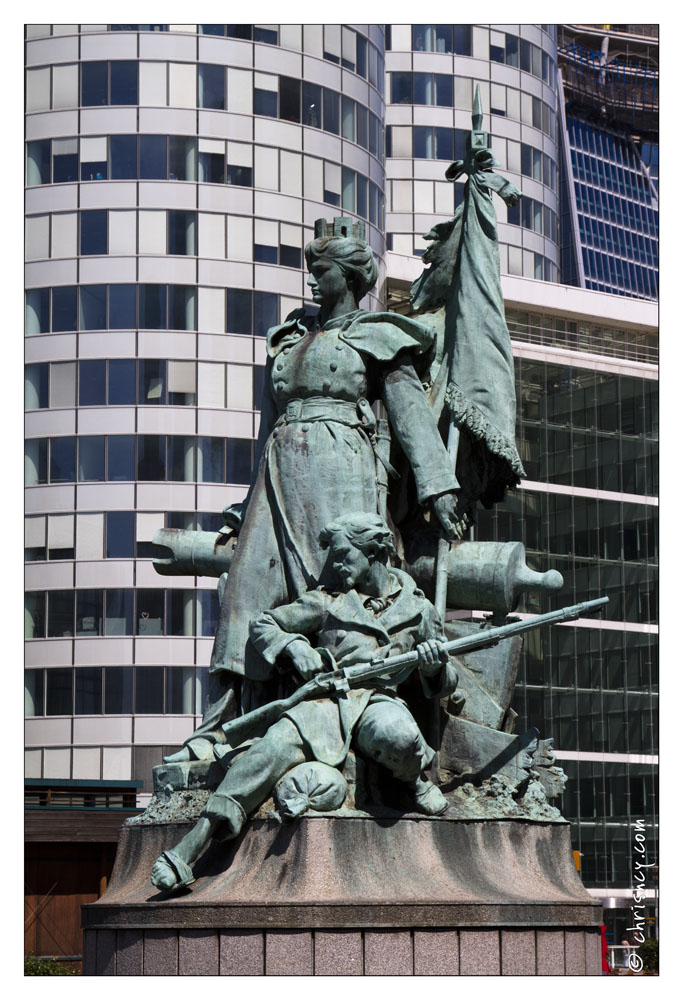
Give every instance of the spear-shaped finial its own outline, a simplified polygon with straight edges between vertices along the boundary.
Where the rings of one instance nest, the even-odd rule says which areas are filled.
[[[483,122],[483,113],[481,103],[479,83],[476,86],[472,112],[472,131],[481,131]]]
[[[483,121],[483,115],[479,85],[477,84],[475,90],[472,113],[472,129],[468,138],[467,147],[470,150],[479,150],[488,148],[489,139],[487,132],[482,129]]]

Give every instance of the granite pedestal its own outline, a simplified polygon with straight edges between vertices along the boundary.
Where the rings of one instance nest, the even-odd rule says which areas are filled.
[[[568,824],[517,820],[466,820],[448,817],[374,817],[358,815],[310,814],[284,825],[274,818],[254,819],[236,841],[212,844],[195,867],[196,883],[182,894],[170,895],[153,888],[148,880],[155,858],[188,831],[190,823],[124,826],[110,886],[101,900],[83,907],[85,975],[600,975],[600,905],[587,894],[573,865]]]

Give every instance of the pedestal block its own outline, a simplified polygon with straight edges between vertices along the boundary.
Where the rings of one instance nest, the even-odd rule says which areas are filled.
[[[254,819],[236,841],[211,845],[195,867],[196,882],[180,895],[161,893],[148,882],[152,866],[160,852],[176,843],[191,824],[174,823],[123,827],[111,884],[102,899],[83,907],[85,975],[600,975],[600,906],[585,890],[573,865],[568,824],[516,820],[466,820],[449,818],[312,815],[282,825],[277,819]]]

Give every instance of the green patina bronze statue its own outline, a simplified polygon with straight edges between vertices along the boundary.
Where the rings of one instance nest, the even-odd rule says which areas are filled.
[[[386,408],[394,437],[410,468],[418,502],[430,509],[449,538],[460,536],[464,528],[458,509],[458,484],[421,381],[436,339],[431,327],[394,313],[372,313],[358,308],[359,301],[376,282],[377,265],[371,249],[363,239],[364,225],[337,218],[331,227],[321,220],[316,224],[316,239],[305,248],[312,297],[321,310],[313,319],[300,310],[268,333],[265,381],[254,478],[245,502],[226,510],[226,522],[240,533],[227,580],[221,588],[221,611],[211,662],[208,702],[202,724],[179,752],[166,759],[176,761],[211,757],[220,724],[279,694],[271,668],[257,648],[247,643],[249,624],[261,611],[290,602],[317,585],[324,559],[317,540],[323,527],[332,519],[351,511],[378,513],[377,421],[370,404],[380,400]]]
[[[261,805],[285,773],[305,761],[316,761],[333,768],[342,768],[350,749],[382,765],[408,789],[415,811],[437,816],[448,808],[447,800],[425,773],[436,753],[426,742],[398,688],[417,670],[423,695],[434,700],[454,693],[458,676],[445,648],[441,622],[434,608],[407,574],[390,566],[390,557],[395,556],[392,533],[377,514],[359,513],[339,517],[326,525],[319,537],[319,550],[326,559],[321,584],[293,602],[260,614],[250,625],[250,643],[272,669],[278,669],[298,686],[320,675],[318,697],[306,699],[288,710],[240,755],[232,760],[224,779],[209,800],[195,826],[174,849],[165,851],[153,866],[152,884],[166,890],[184,887],[194,881],[191,868],[212,837],[231,840],[241,832],[249,814]],[[383,674],[379,665],[372,682],[348,689],[324,681],[331,665],[344,668],[416,649],[416,662]]]

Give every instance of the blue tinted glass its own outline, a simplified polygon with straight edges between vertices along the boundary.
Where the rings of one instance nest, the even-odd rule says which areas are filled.
[[[359,174],[357,176],[357,211],[360,216],[367,218],[368,212],[368,179]]]
[[[262,27],[254,26],[253,37],[255,41],[275,45],[278,43],[278,37],[277,32],[271,29],[267,29]]]
[[[197,475],[198,481],[208,483],[225,483],[225,442],[224,438],[208,437],[198,437],[198,466]]]
[[[50,164],[51,142],[48,138],[47,140],[34,141],[27,144],[26,185],[30,186],[46,184],[50,183]]]
[[[208,64],[200,64],[198,68],[198,107],[225,110],[225,71],[224,66]]]
[[[137,135],[112,135],[109,140],[110,146],[110,173],[111,179],[137,179]]]
[[[368,147],[368,109],[357,105],[357,143],[367,149]]]
[[[198,29],[199,33],[220,36],[225,36],[225,25],[215,24],[199,24]]]
[[[254,114],[273,117],[277,117],[277,92],[254,88],[253,95],[253,108]]]
[[[470,56],[472,48],[472,26],[465,24],[457,24],[453,26],[453,52],[458,55]]]
[[[72,670],[68,668],[47,671],[46,684],[46,715],[72,715]],[[48,632],[48,636],[68,636],[73,635],[73,603],[74,592],[68,593],[53,591],[49,596],[50,603]]]
[[[75,331],[77,327],[77,286],[64,286],[52,288],[52,330],[58,332]]]
[[[249,484],[251,479],[251,441],[247,439],[227,439],[226,483],[235,484]]]
[[[112,435],[107,437],[107,481],[131,482],[135,480],[135,437],[131,435]]]
[[[416,158],[431,158],[433,155],[433,131],[431,127],[421,126],[413,126],[413,156]]]
[[[75,437],[64,437],[50,439],[50,483],[75,482]]]
[[[248,24],[229,24],[226,26],[227,30],[227,36],[233,38],[239,38],[245,40],[252,40],[252,25]]]
[[[110,62],[110,104],[115,105],[136,105],[138,101],[138,64],[134,61],[123,61],[118,60]]]
[[[227,165],[227,183],[234,185],[251,187],[253,183],[253,172],[251,167],[232,165]]]
[[[272,247],[258,244],[254,244],[254,262],[277,264],[278,260],[278,254],[277,247]]]
[[[104,714],[131,714],[133,710],[132,688],[133,678],[133,667],[105,667],[104,704]],[[117,634],[132,635],[133,609],[133,590],[123,590],[121,591],[105,591],[107,615],[105,622],[105,635]],[[127,601],[117,600],[113,595],[119,594],[126,597]]]
[[[432,97],[432,74],[422,73],[413,73],[413,103],[421,105],[430,105],[434,103]]]
[[[38,289],[30,289],[26,291],[26,334],[48,333],[50,329],[49,307],[50,288],[40,288]]]
[[[80,318],[79,329],[84,330],[106,330],[106,285],[81,285],[79,290]]]
[[[304,81],[303,88],[303,123],[310,126],[318,128],[322,128],[322,87]]]
[[[71,154],[55,155],[53,158],[53,183],[59,183],[75,181],[78,179],[78,155],[75,153]]]
[[[505,63],[505,48],[491,44],[490,47],[490,59],[492,62]]]
[[[199,174],[199,181],[207,183],[223,183],[225,179],[225,156],[220,153],[199,152],[198,156]]]
[[[359,33],[356,34],[356,72],[363,77],[367,77],[367,40]]]
[[[130,558],[134,555],[135,513],[131,511],[115,511],[106,513],[106,558]]]
[[[519,39],[516,35],[506,34],[505,53],[505,60],[506,64],[517,67],[519,63]]]
[[[435,88],[435,101],[436,105],[444,107],[453,107],[453,78],[445,74],[434,74]]]
[[[137,479],[145,481],[163,481],[166,477],[166,440],[164,436],[156,435],[137,435]]]
[[[140,329],[166,329],[166,285],[141,284],[139,288],[140,303],[139,307]]]
[[[138,362],[138,402],[142,405],[153,405],[164,404],[166,400],[166,360],[145,359]]]
[[[87,62],[83,61],[81,65],[81,106],[90,106],[106,105],[108,101],[108,62]]]
[[[340,135],[340,101],[339,94],[326,88],[323,88],[323,129],[336,135]]]
[[[168,285],[168,328],[174,330],[196,330],[196,290],[195,286]]]
[[[254,291],[254,333],[264,337],[268,329],[278,324],[278,295],[273,293]],[[301,266],[300,261],[296,266]]]
[[[75,669],[75,715],[89,715],[102,714],[102,667],[88,667]],[[77,620],[77,635],[100,635],[101,628],[102,592],[78,591]]]
[[[252,334],[252,291],[237,289],[227,289],[227,332],[247,334]],[[264,336],[266,331],[259,331]]]
[[[89,161],[81,164],[81,180],[87,181],[107,179],[107,165],[106,161]]]
[[[116,359],[108,361],[108,405],[134,405],[136,401],[136,363],[134,359]]]
[[[95,210],[93,211],[85,211],[80,213],[80,255],[103,255],[107,253],[107,210]]]
[[[96,436],[82,436],[78,438],[78,482],[93,481],[102,482],[105,478],[105,438],[101,435]]]
[[[79,406],[106,406],[106,362],[102,360],[79,361]]]
[[[391,102],[395,104],[400,103],[409,104],[413,102],[412,97],[412,74],[409,72],[394,72],[391,76]]]
[[[40,409],[47,408],[49,404],[49,364],[44,363],[40,364],[30,364],[25,367],[26,384],[25,405],[27,409]]]
[[[140,179],[167,179],[167,137],[160,135],[140,135]]]
[[[454,142],[453,129],[449,128],[435,128],[434,131],[436,148],[435,155],[437,159],[444,159],[453,160],[454,156],[453,152],[454,146]]]
[[[137,325],[136,314],[136,286],[132,284],[114,284],[109,286],[109,314],[108,329],[122,329],[135,330]]]

